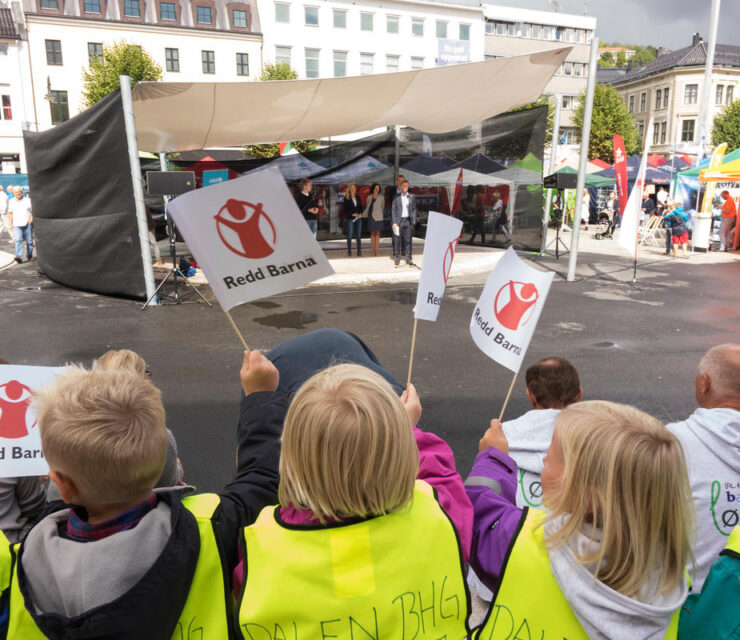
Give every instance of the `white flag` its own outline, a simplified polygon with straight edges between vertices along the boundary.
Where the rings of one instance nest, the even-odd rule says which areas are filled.
[[[648,141],[652,139],[653,119],[651,118],[648,125],[648,129],[645,138],[645,144],[641,161],[636,179],[629,197],[621,220],[618,240],[618,244],[636,258],[637,242],[639,230],[639,223],[647,165],[648,147]]]
[[[470,331],[474,342],[486,355],[514,372],[519,371],[545,302],[555,272],[542,272],[527,265],[518,257],[513,249],[509,248],[491,273],[471,316]]]
[[[6,365],[0,365],[0,478],[43,475],[47,475],[49,468],[42,452],[40,435],[35,413],[31,405],[32,392],[40,387],[50,383],[55,376],[64,370],[62,368]]]
[[[207,278],[214,293],[225,311],[239,304],[290,290],[331,274],[333,270],[301,214],[278,169],[270,168],[240,178],[183,194],[169,203],[168,209]]]
[[[456,248],[462,229],[462,221],[451,216],[430,211],[424,246],[422,268],[414,311],[415,318],[431,321],[436,321],[447,281],[449,276]]]

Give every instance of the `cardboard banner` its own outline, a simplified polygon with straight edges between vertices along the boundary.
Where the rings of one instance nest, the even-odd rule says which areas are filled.
[[[652,116],[648,124],[642,158],[634,185],[627,201],[623,207],[620,199],[620,208],[624,209],[617,243],[637,259],[637,242],[639,231],[639,223],[647,165],[648,147],[648,141],[652,139],[652,133],[654,124]]]
[[[417,297],[414,309],[414,318],[432,321],[436,321],[447,281],[449,276],[457,244],[462,231],[463,221],[447,215],[430,211],[424,246],[422,270],[417,291]]]
[[[0,365],[0,477],[4,478],[13,477],[47,475],[49,468],[42,453],[40,434],[35,414],[31,406],[31,398],[33,391],[50,383],[55,376],[65,370],[60,367],[43,367],[8,365]]]
[[[515,373],[519,371],[545,302],[554,275],[552,271],[543,272],[529,266],[521,260],[513,249],[509,248],[491,273],[471,317],[470,332],[474,342],[486,355]]]
[[[619,201],[619,215],[622,216],[626,207],[628,196],[627,167],[627,160],[625,148],[623,140],[620,135],[616,134],[613,137],[613,145],[614,165],[617,190],[617,194]]]
[[[226,311],[237,305],[290,290],[331,274],[333,270],[303,218],[279,170],[273,167],[223,183],[183,194],[169,203],[168,208],[222,307]]]

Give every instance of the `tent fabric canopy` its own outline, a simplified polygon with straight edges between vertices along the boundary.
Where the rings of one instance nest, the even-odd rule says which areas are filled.
[[[564,48],[486,61],[403,72],[353,77],[263,82],[190,83],[186,82],[142,82],[133,87],[133,105],[139,148],[152,152],[173,151],[306,139],[316,139],[401,124],[429,133],[442,133],[468,126],[537,99],[573,47]]]
[[[570,167],[565,167],[560,170],[544,178],[544,188],[573,189],[577,188],[577,181],[578,171]],[[616,180],[601,176],[592,173],[585,176],[585,186],[588,187],[598,188],[607,187],[615,184]]]
[[[309,160],[299,153],[286,156],[282,156],[246,173],[250,173],[272,167],[276,167],[280,170],[283,177],[287,182],[296,181],[308,176],[325,170],[323,167]]]
[[[428,154],[420,154],[401,166],[401,171],[413,172],[427,176],[436,173],[447,170],[451,165],[442,159],[433,157]]]
[[[492,176],[499,180],[504,179],[516,184],[526,185],[537,184],[542,184],[543,179],[541,172],[533,171],[526,168],[516,166],[512,166],[511,168],[498,172]]]
[[[731,182],[740,181],[740,158],[720,165],[717,169],[712,170],[706,169],[701,171],[700,174],[699,180],[703,182],[708,181],[727,181]]]
[[[477,153],[455,164],[450,167],[458,169],[461,168],[484,174],[491,174],[505,169],[506,167],[483,154]]]

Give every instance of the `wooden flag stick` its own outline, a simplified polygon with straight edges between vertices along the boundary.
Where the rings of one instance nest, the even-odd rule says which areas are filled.
[[[237,335],[243,346],[245,350],[249,352],[250,350],[244,338],[239,329],[235,323],[229,311],[223,310],[230,323],[233,329]]]
[[[418,319],[415,317],[414,321],[411,346],[409,367],[408,371],[407,386],[408,389],[411,382],[412,371],[415,347]]]
[[[503,417],[516,381],[518,376],[518,372],[514,374],[514,375],[506,396],[500,413],[499,420],[501,423]]]

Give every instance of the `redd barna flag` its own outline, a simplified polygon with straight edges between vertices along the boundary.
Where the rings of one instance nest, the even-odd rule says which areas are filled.
[[[533,268],[523,262],[513,249],[509,248],[489,276],[471,317],[470,332],[474,342],[486,355],[515,373],[519,371],[545,302],[554,275],[552,271],[543,272]]]
[[[210,285],[225,312],[240,304],[293,289],[334,273],[332,268],[307,225],[278,169],[270,168],[233,180],[186,193],[169,202],[168,209],[207,278]]]
[[[462,221],[447,215],[435,212],[429,212],[427,231],[424,243],[422,270],[417,291],[417,297],[414,309],[414,318],[432,321],[436,321],[444,292],[454,257],[457,244],[462,231]]]
[[[626,207],[628,196],[627,159],[623,140],[620,135],[616,134],[613,137],[613,145],[614,165],[618,199],[619,201],[619,215],[622,216]]]

